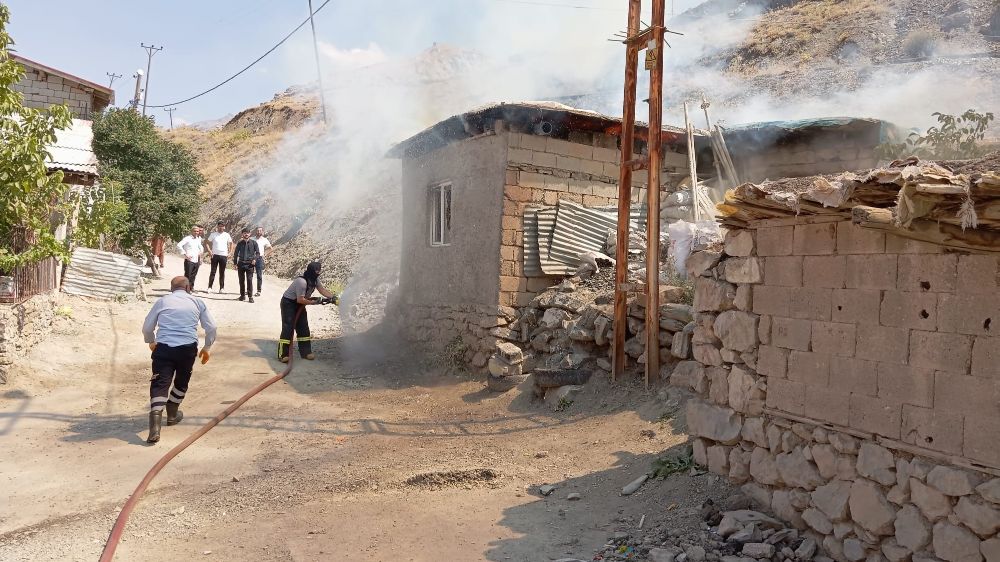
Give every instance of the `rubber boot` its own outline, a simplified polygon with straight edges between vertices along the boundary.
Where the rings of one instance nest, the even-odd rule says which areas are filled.
[[[160,435],[162,416],[162,411],[158,410],[149,412],[149,434],[146,442],[151,444],[156,443],[160,440]]]
[[[169,401],[166,403],[167,421],[167,425],[170,426],[178,424],[183,418],[183,412],[179,410],[179,404]]]

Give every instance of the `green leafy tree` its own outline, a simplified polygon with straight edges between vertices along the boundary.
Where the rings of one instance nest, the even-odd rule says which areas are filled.
[[[113,108],[96,117],[93,126],[93,149],[99,161],[99,169],[104,182],[119,186],[120,197],[127,207],[127,215],[118,227],[118,243],[121,251],[144,256],[151,262],[150,240],[156,233],[179,240],[196,220],[200,202],[199,190],[204,180],[196,168],[194,157],[187,149],[160,136],[154,127],[152,119],[144,117],[129,109]]]
[[[70,111],[64,106],[53,106],[45,111],[23,107],[23,96],[12,87],[24,77],[24,68],[11,58],[9,51],[14,42],[6,30],[10,15],[9,7],[0,3],[0,270],[7,271],[24,264],[35,262],[50,256],[68,257],[66,246],[54,237],[52,225],[53,218],[69,211],[66,199],[67,186],[60,171],[49,175],[45,163],[48,154],[45,147],[55,141],[57,130],[68,127],[71,122]],[[27,243],[22,248],[9,244],[16,234],[21,234]]]
[[[120,240],[128,230],[128,206],[120,196],[121,188],[116,182],[106,181],[102,184],[98,184],[80,193],[78,224],[73,234],[74,241],[86,247],[99,248],[111,251],[121,251]]]
[[[994,114],[990,112],[982,113],[970,109],[958,116],[936,112],[932,114],[938,120],[938,126],[929,128],[924,134],[913,132],[903,143],[886,143],[877,148],[878,156],[888,161],[913,156],[926,159],[943,159],[950,160],[978,158],[985,155],[990,149],[980,144],[994,118]]]

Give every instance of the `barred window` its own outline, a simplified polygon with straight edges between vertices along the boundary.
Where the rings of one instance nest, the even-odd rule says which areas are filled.
[[[430,240],[431,246],[445,246],[450,244],[451,240],[450,232],[451,222],[452,188],[451,183],[443,183],[432,186],[429,191],[430,229]]]

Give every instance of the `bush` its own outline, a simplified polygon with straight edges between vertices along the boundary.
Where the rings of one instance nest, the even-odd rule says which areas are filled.
[[[901,46],[902,53],[908,58],[923,60],[932,57],[937,49],[938,38],[935,34],[927,30],[917,30],[909,34],[904,40]]]

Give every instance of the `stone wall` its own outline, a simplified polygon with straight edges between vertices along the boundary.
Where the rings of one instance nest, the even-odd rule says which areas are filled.
[[[55,304],[57,299],[57,293],[34,296],[19,305],[0,305],[0,384],[6,383],[9,372],[16,359],[23,356],[30,347],[38,343],[49,333],[54,317]]]
[[[994,444],[1000,429],[1000,338],[993,336],[993,320],[1000,318],[997,257],[944,253],[938,247],[862,229],[847,222],[815,218],[761,222],[750,229],[728,232],[725,253],[692,255],[697,287],[693,361],[680,363],[671,377],[671,384],[688,388],[700,396],[690,403],[687,417],[697,462],[744,485],[747,492],[777,515],[811,534],[835,560],[979,562],[1000,560],[1000,478],[1000,448]]]
[[[97,100],[92,90],[80,84],[29,66],[25,66],[26,74],[23,80],[14,85],[14,89],[24,94],[24,105],[28,107],[43,109],[53,105],[66,104],[75,118],[86,119],[91,119],[91,113],[103,110],[106,105]]]
[[[457,304],[453,306],[437,305],[428,306],[412,305],[400,309],[397,316],[397,321],[403,337],[409,341],[423,344],[430,352],[438,354],[455,354],[448,359],[464,362],[478,368],[485,368],[490,355],[494,352],[499,339],[495,334],[498,328],[504,328],[518,317],[515,310],[505,307],[493,307]]]

